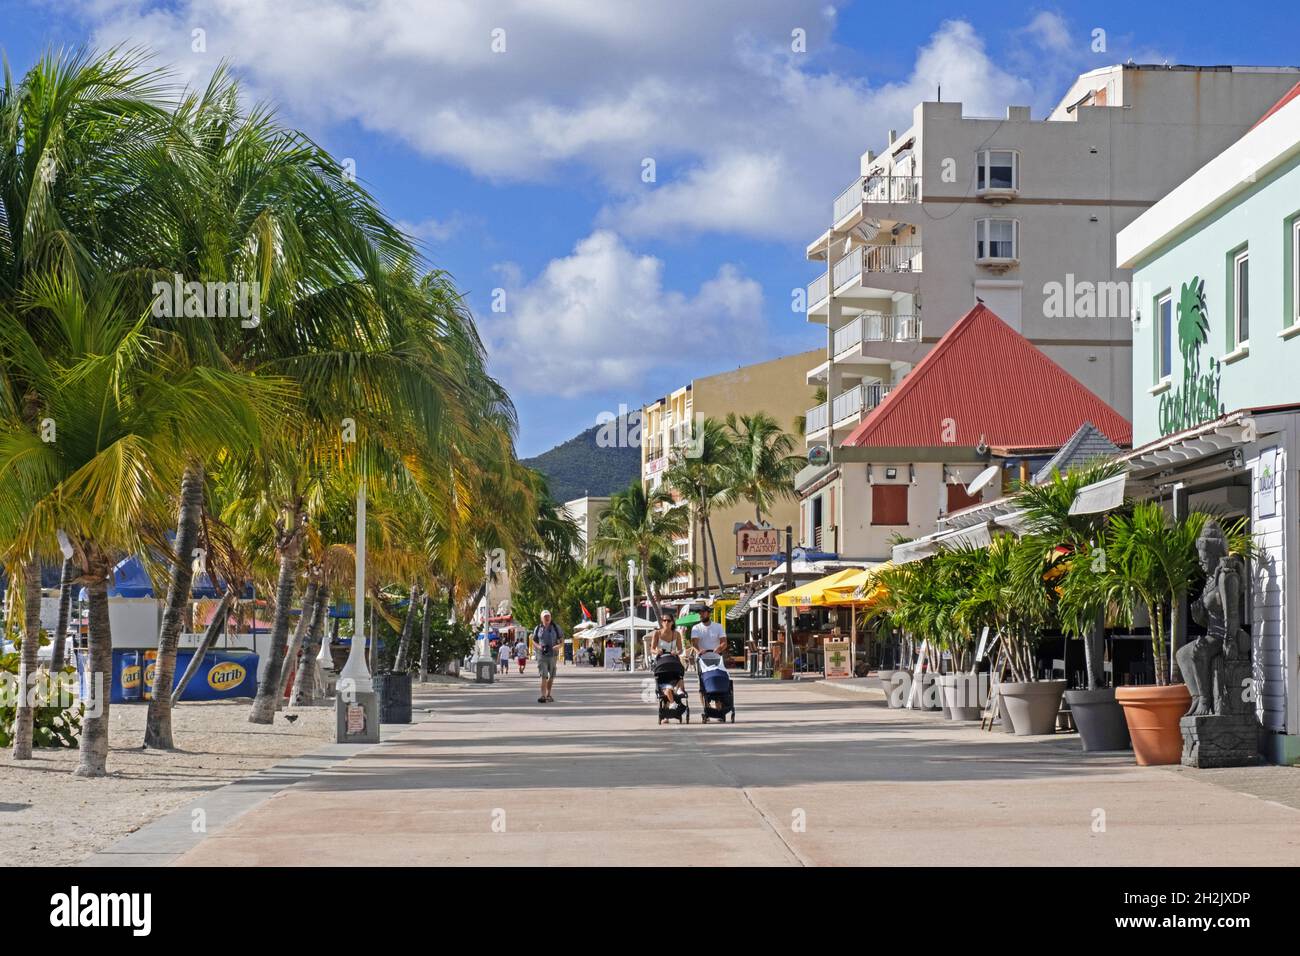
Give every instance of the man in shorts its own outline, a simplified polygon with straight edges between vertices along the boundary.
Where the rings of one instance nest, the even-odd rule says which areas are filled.
[[[538,666],[540,677],[540,690],[539,703],[553,702],[551,691],[556,669],[557,662],[564,636],[558,625],[553,622],[551,612],[544,609],[541,614],[541,623],[533,631],[533,641],[536,649]]]

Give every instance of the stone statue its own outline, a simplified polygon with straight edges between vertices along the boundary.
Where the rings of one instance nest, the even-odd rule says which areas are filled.
[[[1206,633],[1180,648],[1175,657],[1192,698],[1191,707],[1179,723],[1184,743],[1182,765],[1194,767],[1222,767],[1247,765],[1259,762],[1258,725],[1253,703],[1248,700],[1247,690],[1252,680],[1250,633],[1242,626],[1244,597],[1247,593],[1247,580],[1243,558],[1229,554],[1226,538],[1218,521],[1208,519],[1195,545],[1207,578],[1200,596],[1191,605],[1192,618],[1206,628]]]
[[[1181,673],[1192,696],[1192,704],[1186,716],[1241,714],[1247,710],[1243,682],[1250,679],[1251,637],[1242,624],[1246,577],[1244,563],[1240,557],[1228,553],[1227,541],[1219,523],[1212,519],[1206,522],[1196,545],[1206,580],[1200,597],[1192,603],[1191,618],[1206,628],[1206,633],[1180,648],[1176,656]]]

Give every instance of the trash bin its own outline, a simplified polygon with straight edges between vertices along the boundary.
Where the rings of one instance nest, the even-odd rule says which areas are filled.
[[[374,679],[375,690],[379,699],[380,723],[409,724],[412,720],[412,683],[410,673],[377,674]]]
[[[492,660],[488,658],[478,658],[475,662],[475,681],[481,683],[490,683],[494,682],[496,670],[496,663]]]

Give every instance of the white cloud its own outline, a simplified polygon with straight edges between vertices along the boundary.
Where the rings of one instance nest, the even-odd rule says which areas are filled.
[[[885,129],[909,126],[914,105],[942,85],[945,100],[962,100],[973,113],[1000,113],[1007,104],[1030,102],[1034,87],[996,64],[971,26],[960,19],[943,23],[917,52],[914,68],[905,81],[881,84],[835,71],[835,9],[817,0],[662,0],[654,3],[616,3],[585,0],[440,0],[436,7],[413,0],[278,0],[273,4],[183,0],[167,9],[146,0],[84,0],[100,44],[148,42],[187,77],[200,81],[222,58],[230,60],[257,92],[281,104],[301,122],[355,123],[490,179],[545,183],[573,175],[595,179],[609,198],[598,224],[650,237],[700,231],[804,241],[823,228],[832,195],[855,174],[861,151],[882,146]],[[1056,37],[1058,22],[1039,14],[1032,27],[1034,39]],[[657,162],[658,183],[641,183],[641,161],[648,156]],[[791,33],[805,30],[808,53],[792,52]],[[192,52],[192,30],[205,29],[206,53]],[[493,52],[493,30],[504,30],[505,51]]]
[[[516,265],[506,262],[497,269],[505,284],[505,312],[481,314],[478,319],[494,363],[494,371],[514,390],[567,397],[625,388],[632,399],[651,370],[699,368],[702,356],[733,355],[738,363],[759,353],[766,335],[762,312],[763,295],[759,284],[728,263],[691,294],[664,288],[662,260],[632,251],[613,232],[597,231],[577,243],[570,255],[552,260],[532,281],[525,281]]]

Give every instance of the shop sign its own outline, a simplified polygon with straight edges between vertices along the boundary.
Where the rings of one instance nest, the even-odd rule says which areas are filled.
[[[1221,363],[1212,356],[1208,358],[1207,368],[1203,369],[1201,360],[1202,346],[1208,342],[1209,327],[1208,310],[1204,290],[1204,280],[1194,276],[1191,281],[1182,285],[1177,308],[1177,339],[1182,361],[1182,383],[1161,395],[1158,408],[1158,421],[1162,434],[1172,434],[1224,415],[1224,407],[1220,401]]]
[[[829,678],[847,678],[851,676],[850,647],[848,639],[840,638],[825,638],[824,643],[824,677]]]
[[[750,521],[735,526],[736,544],[736,555],[738,559],[754,559],[758,558],[771,559],[781,552],[780,533],[778,528],[759,526]]]
[[[1275,446],[1262,451],[1256,474],[1256,513],[1259,518],[1275,517],[1277,511],[1277,485],[1280,479],[1280,472],[1278,468],[1278,460],[1280,456],[1280,449]]]
[[[813,466],[827,465],[830,461],[830,453],[827,447],[823,445],[816,445],[808,450],[807,457],[808,463]]]

